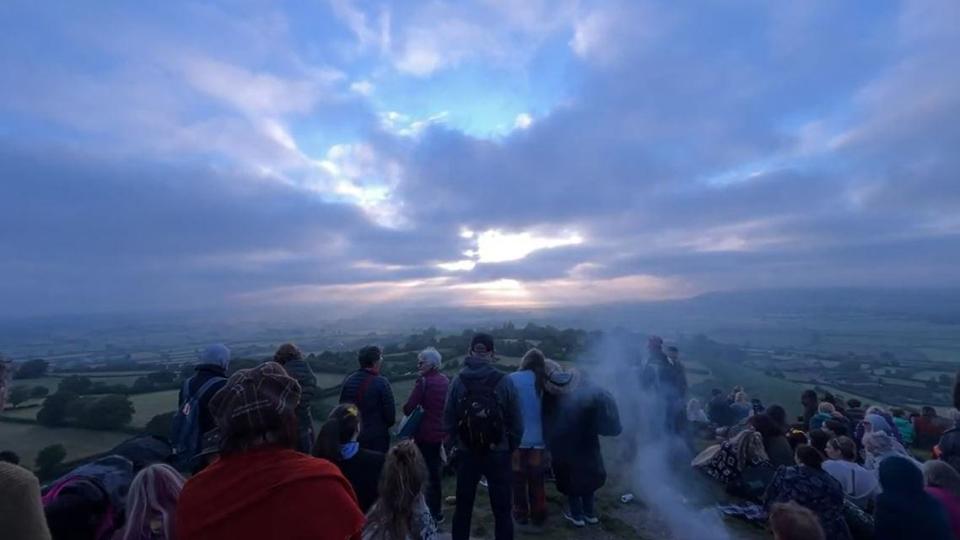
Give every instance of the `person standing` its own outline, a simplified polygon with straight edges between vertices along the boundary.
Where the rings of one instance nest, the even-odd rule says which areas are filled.
[[[450,382],[446,375],[441,372],[442,356],[435,348],[430,347],[420,352],[418,356],[417,368],[420,374],[410,395],[403,408],[404,415],[410,415],[420,406],[423,410],[423,415],[414,439],[426,465],[429,481],[426,488],[426,502],[434,519],[438,524],[444,521],[441,504],[442,498],[441,478],[442,460],[442,448],[445,438],[443,427],[443,414]]]
[[[396,408],[394,395],[390,383],[380,372],[383,362],[382,350],[377,346],[365,346],[358,353],[359,369],[348,376],[342,384],[339,403],[353,403],[359,408],[362,421],[360,436],[358,440],[361,447],[383,453],[388,451],[390,440],[390,429],[396,422]]]
[[[513,454],[513,516],[517,524],[525,529],[529,527],[530,532],[542,532],[547,514],[545,487],[546,462],[542,418],[542,400],[546,379],[546,358],[539,349],[532,349],[523,356],[517,371],[509,375],[519,400],[523,422],[523,434],[519,447]]]
[[[495,540],[512,540],[514,531],[511,513],[511,454],[519,445],[523,428],[517,395],[513,385],[507,377],[492,365],[495,359],[494,338],[488,334],[478,333],[472,338],[463,369],[452,381],[444,410],[444,431],[456,441],[460,460],[457,476],[456,507],[453,520],[452,540],[468,540],[477,486],[482,476],[486,478],[495,522]]]
[[[305,455],[295,450],[298,438],[295,408],[300,398],[300,385],[276,362],[266,362],[254,368],[236,371],[211,401],[210,406],[221,434],[221,458],[187,481],[181,492],[177,509],[175,531],[178,540],[234,540],[242,538],[277,539],[358,540],[365,520],[350,485],[333,462]]]
[[[648,341],[649,358],[643,374],[644,388],[653,388],[662,402],[666,431],[670,434],[681,434],[686,432],[686,403],[687,383],[685,369],[679,359],[679,349],[673,346],[666,348],[666,355],[662,348],[662,338],[653,335]]]
[[[202,352],[195,368],[195,373],[184,382],[178,397],[178,410],[174,419],[171,438],[175,448],[178,467],[182,470],[198,473],[205,464],[197,458],[202,448],[202,443],[204,435],[216,428],[209,404],[213,396],[224,387],[231,359],[231,350],[222,344],[215,344],[208,347]]]
[[[297,380],[301,388],[301,397],[296,409],[298,428],[298,441],[297,448],[301,453],[311,454],[314,439],[313,420],[310,405],[317,388],[316,378],[309,365],[303,358],[303,354],[297,346],[291,343],[287,343],[280,346],[273,357],[274,361],[281,365],[291,377]]]

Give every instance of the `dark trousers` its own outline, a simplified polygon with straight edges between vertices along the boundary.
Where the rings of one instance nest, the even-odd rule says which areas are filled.
[[[358,441],[361,448],[386,454],[390,447],[390,438],[389,434],[364,437],[362,433]]]
[[[426,464],[429,476],[429,484],[426,490],[426,500],[429,510],[436,521],[441,517],[441,503],[442,499],[441,474],[442,463],[441,456],[441,449],[442,443],[432,443],[418,442],[417,445],[423,457]]]
[[[529,521],[536,525],[543,525],[546,519],[547,509],[545,495],[545,449],[520,448],[513,453],[513,515],[516,520],[521,523]]]
[[[594,506],[594,494],[590,493],[589,495],[583,495],[569,496],[570,516],[577,518],[582,518],[585,516],[596,517]]]
[[[511,515],[511,489],[512,477],[510,452],[502,451],[490,452],[482,455],[467,451],[462,453],[457,478],[456,508],[453,519],[452,532],[452,540],[469,540],[470,534],[472,512],[475,501],[477,486],[482,476],[487,479],[491,507],[495,521],[495,540],[513,540],[513,523]]]

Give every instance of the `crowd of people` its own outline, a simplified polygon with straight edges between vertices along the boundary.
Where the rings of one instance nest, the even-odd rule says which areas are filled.
[[[862,539],[896,540],[960,538],[960,475],[955,467],[960,461],[956,421],[939,416],[931,406],[910,415],[903,409],[888,410],[876,405],[866,407],[858,398],[844,401],[828,393],[820,395],[814,390],[803,391],[799,400],[804,414],[790,422],[782,405],[764,406],[757,400],[749,401],[741,387],[727,393],[715,388],[704,412],[693,399],[688,405],[688,419],[719,441],[702,451],[691,464],[722,485],[728,492],[749,502],[722,507],[725,513],[757,522],[768,522],[777,539],[833,540]],[[932,458],[921,463],[920,456]]]
[[[0,462],[0,530],[4,539],[103,540],[282,539],[434,540],[444,522],[442,484],[443,468],[452,467],[457,477],[451,532],[454,540],[468,540],[478,485],[486,486],[495,523],[495,539],[512,539],[515,525],[530,532],[540,532],[548,518],[544,484],[550,473],[567,500],[562,517],[576,528],[599,523],[594,495],[606,478],[598,437],[619,435],[621,429],[618,409],[613,397],[579,371],[562,367],[535,349],[528,351],[513,374],[497,366],[494,338],[481,332],[473,337],[461,371],[451,380],[442,373],[442,355],[432,347],[418,354],[418,378],[402,409],[404,420],[397,426],[396,401],[390,382],[380,374],[384,354],[378,346],[364,347],[358,354],[359,369],[345,377],[337,405],[315,433],[310,405],[317,381],[296,345],[283,344],[269,361],[230,373],[230,349],[216,344],[202,351],[193,375],[183,382],[170,440],[173,450],[166,460],[132,460],[122,455],[109,455],[75,469],[41,489],[36,477],[16,464]]]

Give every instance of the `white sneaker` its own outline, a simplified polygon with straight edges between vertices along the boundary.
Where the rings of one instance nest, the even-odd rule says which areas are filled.
[[[583,516],[583,521],[587,524],[591,525],[595,525],[599,523],[600,520],[596,517],[588,515]]]
[[[565,519],[571,523],[576,527],[581,528],[585,527],[586,525],[585,521],[576,517],[571,515],[564,511],[562,515]]]

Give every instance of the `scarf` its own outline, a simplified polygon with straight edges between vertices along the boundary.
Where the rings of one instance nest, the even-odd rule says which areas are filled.
[[[348,460],[353,458],[359,451],[359,443],[356,441],[352,441],[347,443],[340,446],[341,459]]]

